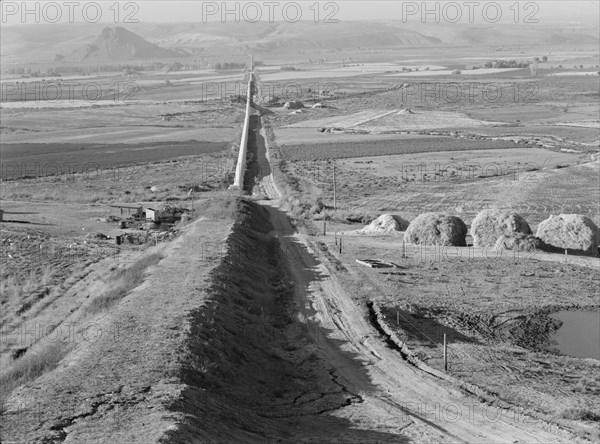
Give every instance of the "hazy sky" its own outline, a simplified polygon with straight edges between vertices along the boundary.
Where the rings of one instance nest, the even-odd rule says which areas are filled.
[[[398,0],[382,1],[375,0],[307,1],[253,1],[227,2],[224,9],[221,1],[169,1],[161,0],[121,1],[116,8],[114,1],[75,1],[73,6],[65,5],[65,0],[24,2],[1,0],[2,25],[47,23],[90,22],[126,24],[136,20],[141,23],[180,22],[204,23],[224,20],[228,22],[279,21],[293,22],[299,19],[322,23],[328,20],[394,19],[399,21],[437,23],[568,23],[580,21],[598,23],[600,13],[599,0],[567,0],[519,1],[512,0],[482,1],[402,1]]]

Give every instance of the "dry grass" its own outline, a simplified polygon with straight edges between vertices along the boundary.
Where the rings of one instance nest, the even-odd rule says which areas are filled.
[[[235,215],[237,198],[231,195],[227,195],[221,197],[211,198],[204,202],[200,212],[201,217],[207,220],[233,220]]]
[[[597,413],[585,407],[566,407],[560,412],[558,416],[565,419],[579,421],[583,421],[600,422],[600,414]]]
[[[14,389],[20,386],[36,379],[43,374],[55,368],[69,350],[67,343],[59,343],[49,344],[40,350],[35,352],[28,352],[22,357],[15,360],[13,364],[7,372],[0,377],[0,414],[4,410],[7,398]]]
[[[138,286],[143,282],[146,269],[153,265],[157,264],[162,258],[161,253],[152,253],[142,258],[128,267],[117,271],[111,278],[111,286],[91,301],[91,302],[85,309],[86,314],[93,314],[107,309],[125,296],[133,289]]]
[[[20,297],[23,292],[23,285],[19,281],[17,276],[12,275],[0,280],[0,301],[3,303],[9,300],[15,300]]]
[[[51,284],[56,274],[56,270],[53,269],[51,264],[44,264],[36,269],[30,269],[28,273],[12,274],[4,276],[0,280],[0,301],[4,302],[11,300],[16,300],[23,295],[36,291],[41,286],[47,286]]]

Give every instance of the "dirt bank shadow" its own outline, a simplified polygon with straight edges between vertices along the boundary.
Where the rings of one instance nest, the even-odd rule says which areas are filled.
[[[186,350],[180,351],[182,381],[185,385],[178,400],[171,405],[171,409],[184,415],[176,430],[167,432],[164,442],[362,442],[382,442],[409,443],[409,439],[399,433],[358,429],[354,422],[329,414],[348,406],[365,402],[362,395],[379,390],[371,382],[365,368],[365,358],[342,350],[345,342],[331,337],[332,332],[314,320],[315,310],[311,307],[300,307],[297,303],[296,292],[307,292],[325,278],[317,271],[317,263],[301,244],[288,242],[293,230],[286,218],[277,217],[278,231],[280,238],[273,236],[274,228],[268,216],[280,210],[265,208],[242,199],[238,203],[238,214],[228,244],[227,252],[211,276],[209,301],[190,315],[191,330]],[[395,427],[394,417],[381,417],[381,422],[388,431]],[[397,421],[398,429],[410,422],[408,410]],[[353,374],[351,384],[343,374],[349,371]],[[335,365],[323,358],[334,355]],[[289,271],[300,267],[304,270],[300,274]],[[292,280],[292,274],[303,279]]]

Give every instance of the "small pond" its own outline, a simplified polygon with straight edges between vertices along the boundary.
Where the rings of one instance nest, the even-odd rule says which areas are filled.
[[[555,313],[549,316],[563,322],[562,326],[552,335],[551,340],[550,348],[556,350],[565,355],[582,358],[592,358],[600,360],[600,309],[594,310],[563,311]]]

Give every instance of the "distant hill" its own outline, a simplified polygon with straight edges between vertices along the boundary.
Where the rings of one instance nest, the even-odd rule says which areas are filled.
[[[77,61],[117,61],[141,59],[156,59],[180,57],[188,54],[184,52],[163,48],[122,27],[105,27],[98,36],[92,43],[86,44],[72,53],[67,59]]]
[[[267,57],[271,54],[288,55],[313,52],[367,50],[381,48],[438,48],[455,47],[492,48],[506,46],[557,46],[598,45],[598,27],[591,25],[548,24],[531,26],[506,24],[496,26],[466,25],[442,23],[402,23],[397,20],[380,21],[346,21],[335,24],[306,22],[290,23],[282,22],[234,23],[142,23],[128,25],[128,29],[88,23],[0,26],[2,63],[71,61],[96,62],[150,59],[183,58],[187,56],[215,57],[221,58],[233,55],[244,57],[250,51],[258,57]]]
[[[429,36],[417,31],[385,23],[369,22],[338,23],[333,26],[327,26],[310,22],[290,23],[260,23],[225,24],[221,23],[161,25],[160,32],[155,34],[156,41],[163,46],[184,48],[190,52],[208,53],[228,48],[236,48],[254,52],[263,53],[317,49],[328,50],[334,49],[371,48],[379,48],[401,46],[423,46],[440,45],[444,43],[441,38]]]

